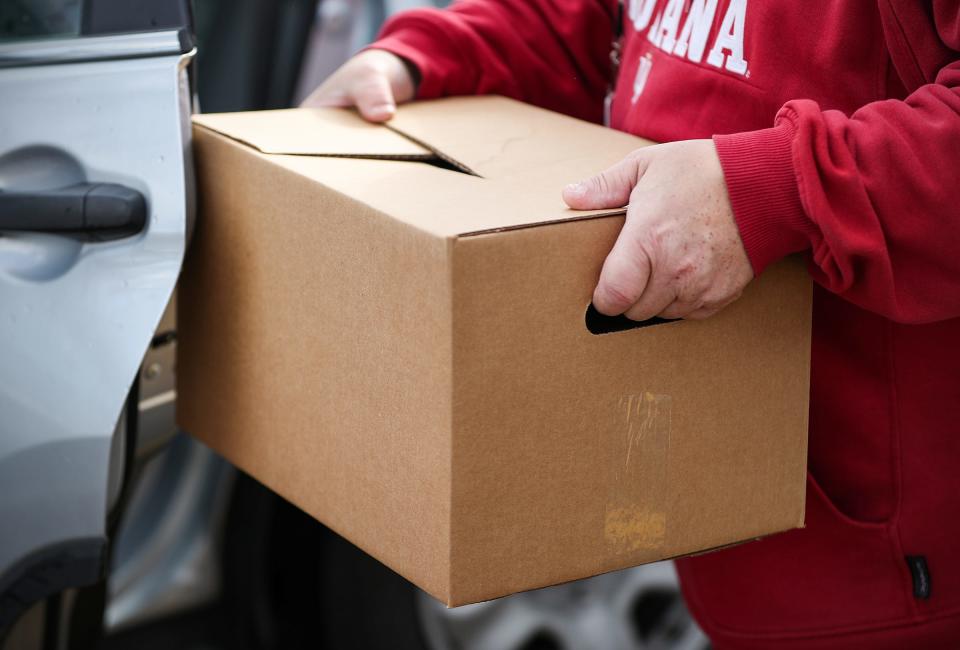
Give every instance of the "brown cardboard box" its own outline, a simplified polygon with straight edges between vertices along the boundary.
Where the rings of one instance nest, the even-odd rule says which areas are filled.
[[[622,211],[605,214],[569,212],[559,198],[562,185],[600,170],[646,141],[500,98],[447,99],[403,107],[388,127],[365,124],[350,111],[302,110],[199,116],[195,129],[201,215],[180,285],[179,416],[181,425],[246,471],[445,603],[459,605],[746,540],[803,525],[811,294],[804,268],[796,259],[775,266],[750,286],[743,298],[714,318],[594,335],[585,327],[585,313],[602,263],[623,222]]]

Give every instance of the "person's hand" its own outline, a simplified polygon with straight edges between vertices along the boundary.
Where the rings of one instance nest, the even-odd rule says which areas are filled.
[[[364,118],[373,122],[385,122],[395,115],[397,104],[411,100],[415,94],[415,82],[410,70],[403,59],[387,51],[371,49],[360,53],[348,60],[304,100],[301,105],[305,107],[320,107],[331,106],[342,107],[355,106]]]
[[[566,187],[563,191],[564,200],[573,209],[601,209],[628,206],[625,223],[612,250],[606,259],[593,298],[596,310],[607,315],[625,314],[628,318],[639,321],[653,317],[701,319],[712,315],[738,298],[754,275],[734,220],[721,166],[713,142],[709,140],[693,140],[652,146],[635,151],[622,161],[593,178]]]

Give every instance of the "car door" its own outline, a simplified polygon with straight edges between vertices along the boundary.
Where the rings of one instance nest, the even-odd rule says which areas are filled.
[[[136,418],[121,418],[143,358],[172,293],[180,269],[192,213],[189,137],[191,98],[187,68],[194,51],[187,0],[0,0],[0,636],[28,605],[64,589],[99,582],[105,575],[111,515],[122,493],[129,428]]]

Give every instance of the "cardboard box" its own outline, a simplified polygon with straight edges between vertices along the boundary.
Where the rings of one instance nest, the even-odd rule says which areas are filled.
[[[732,307],[703,322],[674,322],[598,336],[587,330],[584,317],[603,261],[622,225],[622,212],[572,213],[560,200],[562,185],[601,170],[646,141],[501,98],[450,99],[404,106],[388,127],[368,125],[347,110],[300,110],[197,116],[195,142],[201,213],[180,286],[178,385],[180,424],[238,466],[446,604],[459,605],[739,542],[802,525],[804,512],[811,290],[803,265],[795,259],[770,268]]]

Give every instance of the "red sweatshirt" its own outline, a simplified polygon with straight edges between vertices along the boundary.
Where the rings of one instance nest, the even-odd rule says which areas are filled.
[[[714,137],[740,233],[756,273],[788,253],[807,251],[815,282],[807,528],[677,563],[688,605],[718,648],[960,648],[960,11],[959,0],[628,0],[624,17],[624,50],[612,113],[612,126],[659,141]],[[616,0],[463,0],[448,10],[415,10],[391,20],[377,45],[411,60],[423,74],[418,96],[498,93],[598,122],[611,70],[609,54],[617,22]]]

